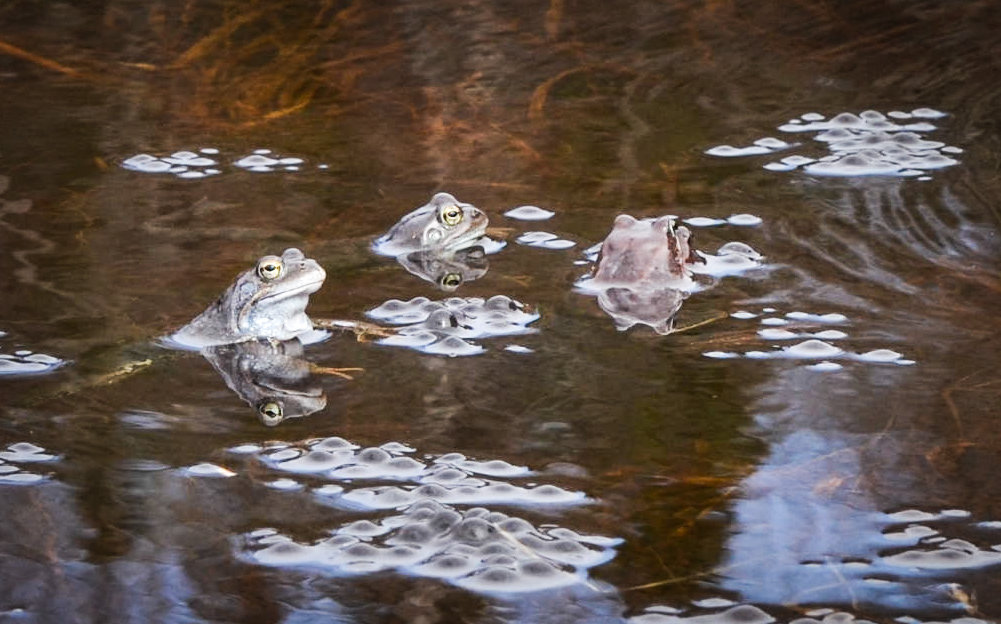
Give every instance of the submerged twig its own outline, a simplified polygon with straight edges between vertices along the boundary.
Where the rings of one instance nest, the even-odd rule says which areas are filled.
[[[0,53],[5,54],[26,60],[35,64],[66,75],[76,77],[87,77],[82,72],[64,65],[55,61],[41,56],[0,40]]]

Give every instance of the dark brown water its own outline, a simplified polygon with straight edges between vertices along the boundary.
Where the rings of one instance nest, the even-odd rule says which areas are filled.
[[[0,350],[12,371],[57,369],[0,378],[0,621],[22,622],[669,622],[793,621],[1000,619],[1001,439],[999,196],[1001,81],[995,2],[864,2],[411,2],[389,5],[339,2],[9,2],[0,4]],[[369,249],[369,242],[439,190],[483,208],[509,240],[483,275],[453,293],[463,297],[510,296],[537,309],[536,333],[480,340],[481,355],[449,358],[338,337],[304,348],[304,358],[323,366],[365,368],[352,382],[318,374],[294,383],[312,392],[311,413],[267,428],[239,394],[241,361],[166,350],[154,341],[195,316],[259,256],[296,245],[324,265],[329,277],[309,308],[316,317],[357,318],[388,300],[448,296]],[[640,326],[623,333],[574,282],[588,271],[582,251],[603,239],[619,214],[723,218],[749,212],[762,224],[695,228],[695,246],[710,253],[727,241],[743,240],[766,257],[763,267],[723,279],[685,300],[677,325],[714,321],[667,337]],[[944,144],[958,163],[917,176],[824,176],[761,168],[790,154],[823,157],[827,144],[776,128],[805,114],[911,111],[925,107],[948,113],[920,136]],[[218,174],[189,179],[122,168],[130,156],[215,148]],[[767,135],[802,144],[774,155],[716,158],[704,152],[721,144],[747,146]],[[302,160],[296,171],[252,172],[232,164],[259,149]],[[519,233],[541,229],[577,244],[563,251],[518,245]],[[527,203],[557,212],[548,222],[521,222],[502,214]],[[828,347],[786,350],[825,330]],[[263,375],[274,386],[293,374],[284,370]]]

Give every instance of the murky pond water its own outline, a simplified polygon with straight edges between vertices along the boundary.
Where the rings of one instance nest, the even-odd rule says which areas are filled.
[[[1001,258],[998,9],[993,2],[631,2],[306,2],[277,8],[266,2],[10,2],[0,5],[0,522],[0,620],[22,622],[713,622],[988,621],[1001,619],[1001,377]],[[360,341],[343,331],[307,346],[255,342],[176,351],[160,340],[199,314],[260,257],[295,246],[327,272],[307,311],[315,318],[366,320],[402,329],[395,336]],[[480,208],[490,220],[487,238],[470,254],[380,256],[373,241],[439,191]],[[610,280],[591,279],[606,235],[622,226],[630,254],[654,231],[691,232],[690,271],[662,272],[627,253]]]

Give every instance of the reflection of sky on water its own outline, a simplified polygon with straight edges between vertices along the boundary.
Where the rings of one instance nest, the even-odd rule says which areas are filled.
[[[991,549],[1001,535],[982,534],[978,544],[954,538],[968,532],[970,514],[961,510],[906,511],[890,508],[894,500],[919,497],[922,475],[911,473],[906,460],[920,449],[921,435],[902,431],[894,423],[903,410],[894,406],[889,387],[899,385],[907,371],[870,368],[867,376],[814,375],[802,367],[781,369],[759,399],[754,433],[770,441],[770,454],[741,485],[742,494],[733,507],[733,532],[726,545],[727,557],[721,562],[722,588],[738,592],[745,600],[761,604],[820,604],[850,608],[866,605],[903,612],[925,609],[964,612],[955,590],[964,590],[962,571],[1001,563],[1001,553]],[[879,396],[887,403],[885,430],[867,431],[852,416],[857,407]]]

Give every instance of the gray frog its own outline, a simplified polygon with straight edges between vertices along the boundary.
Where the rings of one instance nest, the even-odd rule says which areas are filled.
[[[244,271],[221,296],[196,318],[169,337],[169,341],[184,347],[197,349],[261,338],[282,341],[299,338],[308,343],[315,338],[313,321],[304,313],[311,294],[320,289],[326,277],[325,271],[315,260],[308,258],[297,248],[289,248],[280,256],[268,255],[259,259],[254,268]]]
[[[374,242],[373,249],[377,254],[397,257],[416,252],[433,253],[449,253],[475,245],[480,238],[484,236],[488,222],[488,216],[474,205],[459,201],[449,193],[436,193],[428,203],[401,218],[389,231]]]

